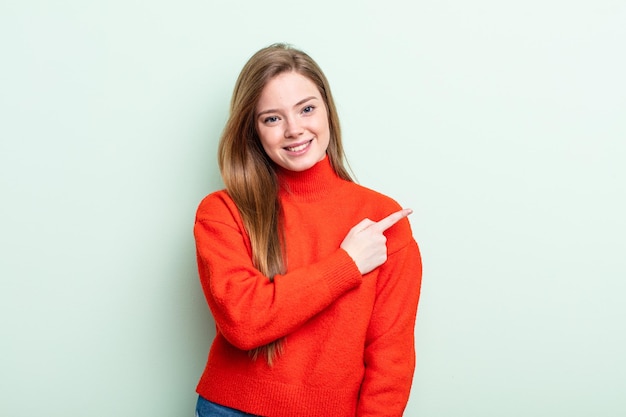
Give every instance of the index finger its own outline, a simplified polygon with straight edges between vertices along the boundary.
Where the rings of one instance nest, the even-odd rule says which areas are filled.
[[[371,226],[375,227],[382,232],[386,230],[395,224],[402,219],[406,217],[412,213],[412,209],[406,208],[408,209],[403,209],[393,213],[379,221]]]

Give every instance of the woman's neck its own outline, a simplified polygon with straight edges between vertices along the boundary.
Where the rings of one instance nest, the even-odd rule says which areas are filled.
[[[276,169],[280,188],[279,193],[300,199],[313,200],[327,195],[331,192],[341,180],[334,171],[330,163],[328,156],[326,157],[307,170],[301,171],[291,171],[280,167]]]

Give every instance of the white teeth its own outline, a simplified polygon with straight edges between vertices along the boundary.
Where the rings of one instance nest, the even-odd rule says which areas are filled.
[[[287,150],[293,152],[298,152],[305,149],[308,146],[310,142],[307,142],[303,144],[295,147],[286,147]]]

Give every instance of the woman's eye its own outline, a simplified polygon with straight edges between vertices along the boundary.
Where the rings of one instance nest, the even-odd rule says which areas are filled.
[[[307,106],[303,109],[303,113],[309,113],[313,111],[314,110],[314,106]]]
[[[264,119],[264,123],[273,123],[277,121],[278,119],[278,117],[274,116],[269,116]]]

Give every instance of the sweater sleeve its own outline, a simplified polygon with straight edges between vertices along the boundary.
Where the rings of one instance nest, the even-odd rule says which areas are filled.
[[[365,375],[361,386],[356,417],[368,417],[381,416],[398,417],[402,416],[408,400],[415,366],[414,327],[421,286],[422,267],[420,253],[416,242],[412,239],[407,245],[389,256],[387,261],[380,269],[377,284],[377,297],[367,333],[364,358],[365,366]]]
[[[231,344],[242,350],[250,350],[274,341],[291,333],[346,292],[360,285],[362,277],[353,261],[345,251],[339,248],[329,256],[314,264],[290,271],[283,275],[275,275],[273,283],[253,265],[249,240],[238,216],[224,199],[211,198],[202,204],[202,212],[211,211],[211,216],[197,216],[194,230],[200,279],[204,293],[219,330]]]

